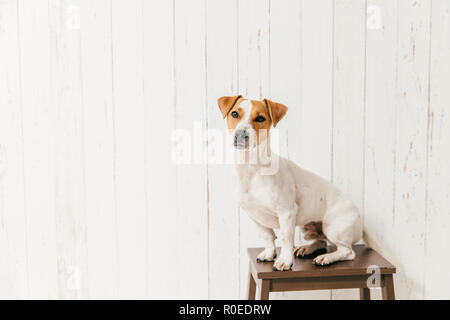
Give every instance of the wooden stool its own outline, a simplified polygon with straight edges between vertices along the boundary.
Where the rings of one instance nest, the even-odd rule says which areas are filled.
[[[368,278],[373,275],[374,270],[368,267],[378,266],[380,275],[379,280],[379,285],[382,289],[382,294],[383,300],[395,300],[393,276],[397,269],[373,249],[368,249],[363,245],[355,245],[353,248],[356,254],[355,260],[349,261],[340,261],[328,266],[320,267],[312,264],[312,258],[294,258],[292,270],[288,271],[272,271],[273,262],[256,262],[257,255],[264,249],[260,248],[249,248],[248,253],[250,261],[248,288],[248,300],[255,300],[257,284],[260,288],[260,300],[268,300],[270,292],[310,290],[338,289],[360,288],[360,300],[370,300],[370,290],[367,285]],[[328,247],[328,253],[337,249]],[[277,249],[278,255],[281,249]]]

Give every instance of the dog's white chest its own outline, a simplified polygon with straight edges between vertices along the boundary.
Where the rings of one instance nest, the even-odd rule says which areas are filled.
[[[273,182],[271,178],[255,174],[253,175],[249,174],[245,175],[237,176],[237,181],[235,182],[236,192],[236,196],[239,206],[255,221],[264,226],[271,228],[279,228],[279,224],[277,214],[275,210],[273,200],[275,191],[273,187]]]
[[[273,192],[272,184],[269,178],[261,176],[257,173],[250,172],[242,174],[236,176],[235,187],[236,185],[236,193],[237,199],[239,204],[244,206],[252,203],[257,202],[261,203],[264,202],[264,199],[268,199],[270,193]]]

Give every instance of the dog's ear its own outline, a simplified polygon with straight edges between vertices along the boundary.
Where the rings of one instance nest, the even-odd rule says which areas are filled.
[[[263,99],[269,111],[270,116],[272,120],[273,126],[276,127],[279,121],[284,117],[287,112],[288,108],[284,105],[279,103],[273,102],[267,99]]]
[[[226,96],[222,97],[217,100],[219,108],[222,114],[224,119],[225,119],[229,112],[234,106],[237,102],[242,96],[240,95],[236,96]]]

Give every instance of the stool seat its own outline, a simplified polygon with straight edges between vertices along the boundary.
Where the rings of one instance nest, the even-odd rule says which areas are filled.
[[[356,254],[355,259],[350,261],[340,261],[327,266],[317,266],[312,263],[313,258],[295,258],[291,270],[287,271],[272,271],[273,262],[257,262],[256,257],[264,248],[249,248],[248,253],[250,261],[249,272],[249,300],[255,299],[256,290],[256,286],[260,287],[261,299],[269,299],[269,292],[288,291],[332,289],[360,288],[360,299],[370,299],[370,292],[367,285],[373,286],[374,284],[366,281],[374,279],[375,285],[382,288],[383,299],[394,299],[393,275],[396,271],[395,265],[393,265],[373,249],[367,248],[363,245],[355,245],[353,248]],[[334,247],[328,247],[326,252],[331,252],[337,249]],[[377,284],[376,278],[372,276],[375,272],[379,275]],[[277,248],[277,254],[279,255],[281,249]]]

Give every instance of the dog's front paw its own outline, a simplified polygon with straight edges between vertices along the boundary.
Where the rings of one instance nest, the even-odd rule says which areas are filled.
[[[287,271],[291,269],[293,262],[293,255],[287,256],[280,255],[280,257],[276,259],[272,269],[276,271]]]
[[[257,261],[260,262],[269,262],[274,261],[274,260],[276,256],[276,250],[274,249],[267,249],[267,248],[261,252],[257,257]]]

